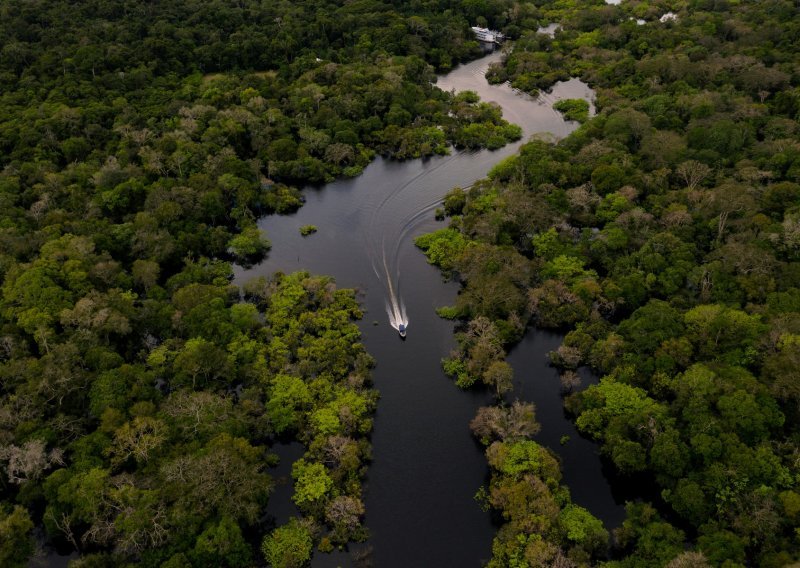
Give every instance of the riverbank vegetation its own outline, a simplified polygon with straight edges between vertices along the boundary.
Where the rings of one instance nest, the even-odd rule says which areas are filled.
[[[553,107],[554,109],[562,113],[566,120],[572,120],[583,123],[589,118],[590,107],[588,102],[582,99],[564,99],[554,102]]]
[[[502,396],[513,384],[504,363],[505,349],[519,339],[529,324],[568,332],[551,361],[563,371],[567,406],[582,433],[599,441],[604,456],[627,483],[647,482],[658,488],[628,507],[628,519],[615,533],[613,566],[783,566],[798,561],[798,442],[800,438],[798,375],[799,253],[794,235],[800,204],[800,118],[798,24],[792,2],[692,2],[673,19],[659,20],[669,8],[663,3],[625,2],[621,6],[541,4],[542,18],[557,14],[562,27],[552,39],[527,28],[496,75],[544,89],[568,75],[579,75],[597,90],[599,114],[559,144],[531,141],[469,190],[454,189],[443,204],[451,225],[418,241],[430,260],[463,282],[455,305],[440,309],[442,315],[463,320],[457,351],[443,364],[459,385],[486,384]],[[529,566],[549,565],[538,560],[538,529],[515,523],[506,512],[519,503],[499,502],[508,522],[496,539],[517,546]],[[601,376],[600,383],[580,391],[575,370],[588,365]],[[493,466],[492,488],[504,478]],[[495,546],[496,562],[507,557]]]
[[[513,566],[565,566],[576,562],[587,564],[604,555],[609,536],[602,523],[585,509],[570,502],[569,489],[560,484],[561,475],[557,459],[550,451],[530,439],[539,429],[533,404],[516,402],[508,406],[481,407],[470,425],[475,436],[487,447],[485,453],[492,474],[488,488],[481,488],[476,497],[485,507],[499,511],[505,521],[494,540],[491,560],[487,566],[494,568]]]
[[[617,7],[595,2],[272,2],[7,2],[0,9],[0,402],[0,564],[26,566],[41,539],[64,550],[80,551],[79,565],[209,566],[302,565],[314,553],[365,538],[361,487],[376,396],[355,320],[362,316],[352,291],[338,290],[328,278],[299,273],[232,287],[232,265],[257,262],[271,246],[255,222],[263,213],[292,211],[303,204],[297,186],[356,175],[377,153],[401,159],[445,153],[448,147],[498,147],[521,133],[471,94],[452,96],[429,85],[432,76],[480,53],[468,27],[474,23],[502,29],[518,42],[504,64],[492,69],[492,77],[534,94],[577,74],[597,89],[599,114],[559,145],[533,141],[468,191],[454,190],[443,204],[452,226],[419,242],[432,260],[464,282],[463,293],[441,315],[465,320],[458,349],[444,364],[460,385],[486,384],[503,398],[514,384],[504,351],[532,324],[569,332],[552,359],[573,387],[576,368],[587,364],[603,376],[599,384],[570,395],[566,402],[582,432],[600,441],[604,455],[626,480],[647,479],[659,488],[651,503],[634,503],[615,537],[614,566],[782,566],[798,560],[798,430],[800,150],[798,146],[798,23],[792,2],[693,1],[683,5],[630,0]],[[536,432],[533,409],[521,404],[480,410],[472,428],[485,446],[492,477],[480,500],[508,521],[495,538],[494,566],[586,565],[603,557],[604,528],[588,512],[571,503],[552,455],[529,438]],[[277,528],[265,517],[275,440],[300,440],[307,452],[292,468],[298,517]],[[553,38],[534,32],[540,23],[561,22]],[[659,20],[671,7],[676,19]]]
[[[402,159],[445,153],[449,147],[497,147],[521,135],[496,109],[471,94],[453,96],[430,85],[434,74],[481,53],[468,27],[474,15],[441,1],[415,7],[374,2],[342,4],[325,0],[294,2],[36,2],[8,1],[0,9],[0,480],[0,564],[23,567],[41,543],[81,554],[77,565],[251,566],[267,560],[276,566],[300,565],[317,549],[325,551],[365,537],[361,481],[370,453],[368,438],[377,395],[368,382],[371,359],[364,351],[354,321],[362,316],[352,291],[338,290],[328,278],[298,273],[233,287],[231,262],[247,266],[263,258],[271,244],[255,221],[265,213],[294,211],[304,202],[297,187],[355,175],[377,154]],[[265,511],[273,483],[267,469],[276,462],[269,446],[278,441],[301,441],[306,455],[291,467],[298,517],[276,529]]]

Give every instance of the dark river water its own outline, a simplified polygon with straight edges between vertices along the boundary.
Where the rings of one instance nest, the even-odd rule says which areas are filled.
[[[491,556],[491,540],[496,527],[472,498],[489,473],[481,450],[471,436],[468,426],[478,407],[491,401],[486,393],[461,391],[443,374],[439,362],[453,347],[453,324],[436,316],[434,308],[453,303],[459,286],[445,282],[414,245],[413,237],[445,226],[435,220],[433,211],[453,186],[469,186],[502,159],[517,152],[521,142],[496,151],[456,152],[449,156],[403,162],[377,159],[357,178],[305,190],[306,203],[295,215],[265,217],[259,224],[274,244],[266,261],[248,270],[237,269],[237,283],[259,275],[303,269],[335,277],[339,286],[358,288],[366,314],[360,325],[367,350],[378,361],[373,376],[381,397],[373,426],[373,457],[365,487],[366,523],[371,532],[372,565],[379,567],[477,567]],[[564,457],[564,473],[575,499],[613,527],[623,515],[602,472],[596,446],[580,438],[563,414],[556,374],[546,363],[546,353],[558,346],[559,336],[531,331],[510,356],[516,372],[519,397],[537,402],[542,441]],[[483,100],[499,102],[507,119],[521,126],[527,138],[538,133],[561,138],[578,126],[564,121],[550,106],[557,98],[592,98],[592,91],[577,79],[560,84],[540,102],[516,93],[507,86],[489,86],[483,76],[489,63],[500,59],[498,51],[439,78],[437,85],[446,90],[476,90]],[[288,484],[279,487],[270,504],[269,512],[281,523],[295,513]],[[404,342],[391,327],[387,306],[393,299],[404,307],[409,333]],[[302,455],[302,447],[294,444],[274,448],[284,460],[274,473],[286,479],[292,461]],[[332,555],[315,554],[314,566],[351,565],[346,552]],[[320,231],[302,238],[299,226],[313,223]],[[563,448],[557,442],[564,433],[573,437]]]

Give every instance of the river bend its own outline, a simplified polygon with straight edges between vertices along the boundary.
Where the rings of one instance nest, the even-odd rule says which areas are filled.
[[[452,186],[466,187],[484,176],[494,164],[518,151],[521,141],[496,151],[456,152],[448,156],[402,162],[378,158],[359,177],[303,190],[307,202],[295,215],[264,217],[259,223],[273,244],[266,261],[248,270],[237,268],[236,278],[239,283],[256,276],[302,269],[333,276],[339,286],[357,288],[367,315],[360,324],[366,349],[377,361],[373,379],[381,395],[372,434],[373,457],[365,487],[366,524],[371,531],[372,565],[382,568],[417,566],[479,566],[490,557],[494,529],[491,517],[480,509],[472,497],[489,475],[481,449],[471,436],[467,426],[479,406],[490,403],[487,393],[461,391],[441,372],[440,361],[453,347],[453,323],[436,317],[435,307],[452,304],[459,286],[446,282],[413,245],[414,237],[444,226],[434,219],[434,210]],[[523,127],[524,139],[539,133],[561,139],[577,127],[552,109],[552,103],[561,98],[593,98],[591,90],[577,79],[557,84],[552,92],[535,100],[504,85],[490,87],[483,77],[488,66],[502,57],[497,51],[440,77],[436,85],[446,90],[472,90],[501,106],[505,118]],[[523,399],[535,391],[537,401],[554,407],[540,410],[543,441],[557,452],[560,448],[551,444],[572,424],[563,417],[560,400],[546,395],[558,392],[558,381],[544,359],[557,340],[534,332],[511,354]],[[612,497],[593,444],[582,439],[573,448],[564,478],[574,485],[575,500],[606,521],[618,523],[620,507]],[[386,308],[392,294],[402,303],[409,323],[407,340],[402,341],[390,324]],[[268,509],[281,523],[294,513],[287,488],[278,489]],[[286,475],[303,450],[296,444],[275,448],[284,459],[277,473]],[[315,555],[314,566],[350,565],[347,554]],[[302,238],[298,227],[316,224],[318,233]]]

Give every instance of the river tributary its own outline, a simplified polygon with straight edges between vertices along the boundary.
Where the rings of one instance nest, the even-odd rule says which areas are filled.
[[[306,203],[296,214],[263,218],[260,225],[274,245],[265,261],[249,270],[237,270],[238,283],[259,275],[304,270],[333,276],[339,286],[357,288],[367,315],[360,324],[366,349],[378,361],[372,377],[381,396],[374,422],[373,456],[365,486],[366,524],[370,528],[373,565],[379,568],[477,566],[490,557],[494,527],[489,513],[483,512],[472,498],[489,474],[482,452],[467,428],[478,407],[491,401],[486,393],[460,391],[442,371],[439,362],[453,347],[453,324],[436,316],[434,308],[453,303],[459,286],[442,280],[439,270],[429,265],[412,241],[416,236],[446,226],[434,219],[434,210],[451,187],[465,187],[485,176],[492,166],[518,150],[522,141],[495,151],[457,152],[448,156],[402,162],[378,158],[359,177],[304,190]],[[551,108],[553,101],[564,98],[593,98],[592,90],[576,79],[560,84],[538,100],[516,92],[506,85],[490,86],[483,77],[489,64],[500,60],[502,54],[495,52],[440,77],[436,85],[446,90],[475,90],[483,100],[499,103],[506,119],[523,127],[524,140],[539,133],[561,139],[577,127]],[[564,434],[575,434],[561,409],[556,374],[546,366],[546,352],[557,347],[557,338],[533,332],[511,353],[521,396],[553,407],[539,409],[543,441],[558,453],[563,449],[552,442]],[[564,473],[573,488],[574,499],[613,526],[621,520],[621,512],[601,471],[596,446],[585,440],[572,440]],[[390,324],[386,307],[392,296],[405,307],[409,334],[404,342]],[[279,490],[269,509],[280,523],[294,513],[286,488]],[[349,565],[347,554],[315,555],[314,566]],[[302,455],[299,445],[275,447],[287,462]],[[318,226],[318,233],[302,238],[298,227],[309,224]],[[289,462],[279,468],[284,474],[290,471]]]

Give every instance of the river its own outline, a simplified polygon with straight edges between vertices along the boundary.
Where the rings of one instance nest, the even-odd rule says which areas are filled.
[[[263,218],[259,224],[273,243],[266,261],[248,270],[237,269],[236,280],[240,283],[251,277],[303,269],[335,277],[338,286],[357,288],[367,315],[360,324],[366,349],[378,361],[372,377],[381,396],[374,422],[373,456],[365,486],[366,523],[371,531],[372,564],[380,568],[415,566],[478,566],[490,557],[494,527],[490,514],[482,512],[472,497],[489,475],[481,449],[467,428],[478,407],[491,402],[487,393],[460,391],[442,372],[439,361],[454,347],[452,323],[435,316],[435,307],[452,304],[459,286],[442,280],[442,276],[413,245],[413,237],[445,226],[434,219],[434,210],[453,186],[467,186],[484,176],[494,164],[518,151],[521,141],[496,151],[454,152],[448,156],[402,162],[378,158],[359,177],[303,190],[307,202],[296,214]],[[525,139],[537,133],[562,138],[577,127],[551,108],[559,98],[592,98],[592,90],[576,79],[559,84],[540,101],[518,93],[506,85],[490,86],[483,77],[489,64],[500,60],[501,53],[495,52],[440,77],[436,85],[446,90],[475,90],[483,100],[501,104],[505,118],[521,126]],[[558,345],[555,338],[532,331],[512,353],[522,397],[531,396],[541,405],[542,440],[558,453],[563,449],[554,443],[571,425],[561,410],[558,380],[546,364],[546,352]],[[571,459],[565,462],[565,478],[572,481],[575,500],[609,523],[619,523],[620,510],[601,471],[595,444],[577,439],[566,446]],[[404,342],[389,324],[386,307],[392,296],[403,304],[408,320],[408,336]],[[281,523],[294,513],[286,485],[277,491],[268,511]],[[284,478],[303,449],[296,444],[275,448],[285,460],[276,473]],[[315,554],[314,566],[349,565],[349,557],[342,553],[331,555]],[[318,233],[302,238],[298,228],[309,223],[318,226]]]

